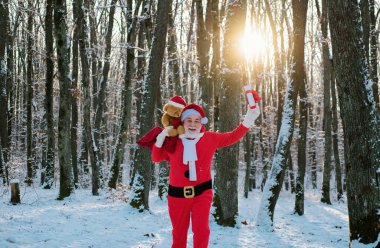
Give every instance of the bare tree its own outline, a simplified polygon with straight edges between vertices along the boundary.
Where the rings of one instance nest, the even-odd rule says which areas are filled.
[[[100,185],[99,174],[99,170],[101,161],[99,157],[99,151],[97,148],[93,139],[93,135],[91,123],[91,107],[90,84],[90,69],[86,51],[87,46],[88,48],[87,33],[87,25],[85,16],[85,10],[83,0],[78,0],[78,6],[82,6],[78,9],[79,33],[79,48],[80,52],[82,73],[83,101],[83,118],[84,136],[85,146],[89,152],[89,154],[92,172],[92,195],[97,195],[100,193],[98,192]]]
[[[163,0],[158,2],[157,7],[157,14],[156,25],[153,38],[147,76],[147,78],[143,86],[144,90],[141,108],[140,134],[146,134],[152,127],[154,123],[154,108],[157,101],[156,97],[157,93],[160,89],[160,78],[166,42],[167,30],[169,16],[168,15],[172,0]],[[149,201],[148,203],[152,164],[149,151],[148,149],[138,148],[136,152],[135,162],[134,160],[135,171],[132,186],[133,197],[131,200],[130,204],[141,211],[149,209]]]
[[[74,183],[75,187],[78,187],[79,178],[78,177],[79,172],[78,171],[78,159],[77,148],[78,126],[78,103],[79,95],[78,84],[79,62],[78,49],[79,45],[78,38],[79,31],[78,12],[78,5],[77,1],[72,1],[73,11],[73,19],[75,23],[72,40],[73,39],[71,48],[72,52],[72,90],[71,105],[72,109],[71,120],[72,123],[71,128],[71,151],[73,171],[74,179]]]
[[[5,54],[6,54],[7,43],[6,36],[2,34],[0,37],[0,143],[1,141],[0,148],[0,157],[2,158],[0,161],[0,176],[4,179],[6,167],[7,157],[7,151],[6,147],[8,146],[8,122],[7,113],[8,111],[7,106],[6,76],[7,78],[6,58]],[[0,3],[0,32],[3,34],[7,33],[8,17],[8,0],[2,0]]]
[[[60,187],[58,199],[63,199],[71,194],[74,189],[71,156],[70,128],[71,104],[71,84],[70,79],[68,45],[66,41],[67,34],[66,17],[66,8],[64,0],[54,0],[54,29],[57,52],[58,67],[60,91],[59,111],[58,132],[58,155],[60,167]]]
[[[222,74],[221,75],[222,84],[220,90],[220,112],[219,116],[221,121],[219,122],[220,132],[225,132],[233,130],[238,125],[240,116],[240,99],[242,76],[241,63],[243,56],[238,52],[239,40],[243,35],[246,16],[246,5],[245,1],[229,1],[227,5],[224,35],[224,47],[222,55],[223,61],[221,65]],[[238,155],[239,153],[238,144],[223,148],[218,152],[216,166],[215,179],[215,192],[214,205],[216,208],[214,216],[219,225],[228,226],[233,226],[237,223],[235,219],[238,213],[238,194],[237,190],[238,168]]]
[[[53,42],[54,42],[53,35],[53,0],[47,0],[46,4],[45,25],[45,34],[46,56],[46,78],[45,101],[46,115],[45,115],[47,127],[47,133],[46,156],[46,166],[44,169],[44,181],[43,183],[45,188],[48,189],[52,187],[54,178],[55,151],[55,141],[54,122],[53,103],[54,105],[53,90],[54,68],[53,55],[54,57]]]
[[[262,198],[260,204],[257,223],[258,225],[271,230],[272,229],[274,212],[275,208],[280,192],[285,174],[286,164],[286,155],[288,154],[290,147],[294,129],[295,111],[298,88],[305,83],[304,58],[304,50],[307,9],[308,1],[306,0],[299,1],[297,0],[292,0],[292,6],[293,10],[294,44],[293,56],[294,70],[292,71],[291,80],[288,82],[285,95],[284,108],[279,135],[277,141],[271,169],[270,178],[265,185]]]
[[[28,31],[27,38],[27,105],[27,164],[27,176],[26,180],[29,187],[33,183],[34,171],[34,165],[35,163],[33,153],[33,132],[32,128],[33,122],[32,112],[33,90],[33,65],[32,61],[33,57],[33,42],[34,38],[32,37],[33,33],[33,21],[34,11],[29,11],[28,14],[27,33]],[[29,0],[28,3],[28,8],[33,9],[33,1]]]
[[[331,204],[330,195],[331,164],[332,146],[332,136],[331,129],[332,125],[331,104],[331,75],[330,54],[327,41],[328,41],[327,28],[328,21],[327,18],[327,10],[328,12],[327,0],[322,0],[322,4],[321,27],[323,39],[322,48],[323,77],[324,93],[324,120],[325,142],[324,150],[325,152],[322,190],[321,202]]]
[[[337,79],[338,92],[343,126],[344,146],[344,151],[346,167],[347,197],[349,220],[350,240],[366,244],[377,244],[380,232],[379,223],[380,214],[378,210],[380,199],[379,183],[376,179],[376,171],[380,166],[380,142],[378,130],[378,120],[375,114],[375,104],[371,84],[368,78],[368,67],[364,50],[362,25],[358,0],[338,0],[329,2],[329,21],[331,33],[334,62]],[[349,66],[346,61],[350,61]]]

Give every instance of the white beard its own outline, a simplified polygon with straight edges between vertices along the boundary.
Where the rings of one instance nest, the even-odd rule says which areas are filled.
[[[191,133],[185,132],[184,134],[180,135],[180,137],[194,139],[202,137],[204,134],[205,133],[199,133],[201,132],[197,133]]]

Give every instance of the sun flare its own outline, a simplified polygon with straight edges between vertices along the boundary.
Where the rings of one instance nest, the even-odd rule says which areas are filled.
[[[246,28],[244,35],[241,40],[241,44],[240,47],[241,51],[244,55],[247,61],[251,60],[258,57],[263,56],[265,53],[266,48],[266,44],[264,36],[261,32],[255,30],[251,30],[250,26]]]

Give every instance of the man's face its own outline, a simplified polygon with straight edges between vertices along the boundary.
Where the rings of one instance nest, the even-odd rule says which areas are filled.
[[[201,118],[199,115],[195,114],[187,116],[183,122],[183,125],[186,133],[193,134],[195,134],[200,133],[202,125],[201,122]]]

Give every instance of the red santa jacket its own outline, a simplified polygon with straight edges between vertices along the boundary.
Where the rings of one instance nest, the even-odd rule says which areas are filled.
[[[188,165],[183,164],[183,152],[184,148],[181,140],[177,140],[176,146],[173,153],[170,153],[154,145],[152,151],[152,158],[153,162],[159,162],[165,160],[169,161],[170,165],[170,170],[169,179],[170,185],[178,187],[193,186],[207,181],[211,179],[211,162],[216,149],[228,146],[233,144],[240,140],[248,131],[250,129],[240,124],[236,129],[230,132],[220,133],[216,132],[206,131],[204,135],[200,139],[196,145],[198,159],[196,162],[196,167],[197,181],[190,181],[188,177]]]

